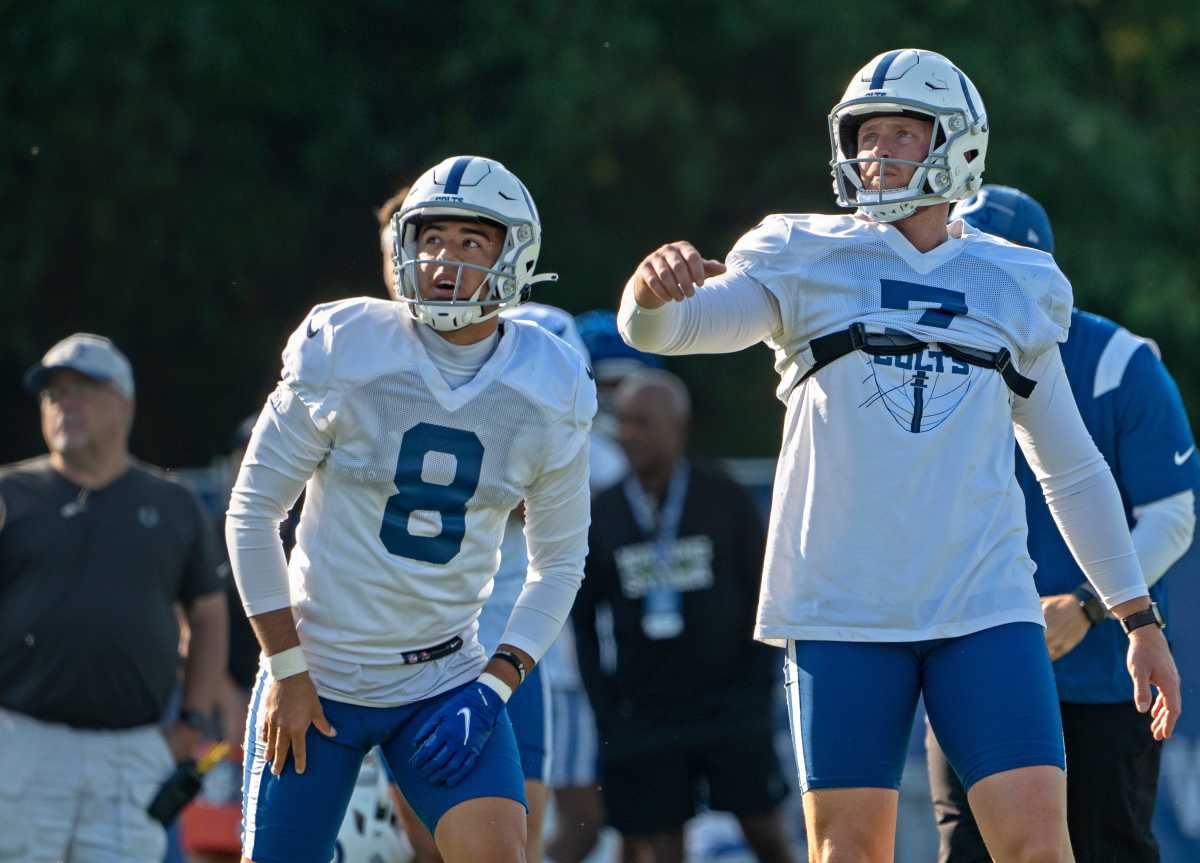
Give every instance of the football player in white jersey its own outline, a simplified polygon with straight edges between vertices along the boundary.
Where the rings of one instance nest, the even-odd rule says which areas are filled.
[[[258,420],[231,498],[226,531],[235,578],[265,657],[249,713],[243,798],[244,860],[327,863],[364,754],[377,744],[408,801],[432,833],[447,863],[523,860],[526,810],[520,759],[504,704],[556,636],[567,616],[582,576],[590,509],[587,442],[596,392],[586,365],[576,352],[538,326],[501,322],[499,312],[526,299],[530,285],[555,277],[534,274],[542,233],[537,211],[525,186],[497,161],[466,155],[445,160],[420,177],[393,219],[395,300],[359,298],[317,306],[293,334],[283,354],[283,377]],[[489,657],[477,639],[478,612],[490,594],[507,516],[524,499],[529,571],[498,647]],[[306,502],[290,563],[285,563],[275,526],[306,486]]]
[[[1180,710],[1178,675],[1150,604],[1113,479],[1080,420],[1055,347],[1069,328],[1071,288],[1048,255],[995,240],[958,221],[945,225],[949,204],[979,189],[989,133],[987,110],[971,81],[945,57],[908,48],[883,53],[857,72],[828,118],[837,201],[853,215],[771,215],[737,242],[724,263],[706,259],[688,242],[671,243],[646,256],[627,283],[619,315],[623,336],[639,349],[668,354],[735,351],[764,340],[775,352],[786,413],[755,637],[787,648],[788,697],[812,857],[821,861],[891,861],[900,775],[919,694],[954,767],[962,778],[991,854],[996,861],[1070,861],[1061,726],[1026,539],[1022,498],[1013,474],[1014,430],[1067,542],[1105,603],[1130,631],[1128,662],[1138,703],[1159,739],[1170,735]]]

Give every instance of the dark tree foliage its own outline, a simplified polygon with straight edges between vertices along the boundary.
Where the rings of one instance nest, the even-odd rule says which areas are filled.
[[[284,338],[314,302],[383,291],[373,208],[421,169],[453,153],[498,157],[523,177],[538,199],[546,228],[542,267],[563,277],[538,297],[576,312],[612,304],[641,255],[665,241],[687,237],[713,258],[768,212],[832,210],[825,115],[855,69],[883,49],[915,45],[945,52],[974,78],[993,118],[987,180],[1023,187],[1045,203],[1056,226],[1060,264],[1074,282],[1078,302],[1158,341],[1193,410],[1200,402],[1198,271],[1200,168],[1193,152],[1200,127],[1200,5],[1168,0],[1147,9],[1113,0],[1048,0],[820,3],[793,0],[553,2],[426,4],[377,1],[265,3],[45,0],[36,4],[0,3],[0,196],[5,212],[0,237],[0,393],[11,406],[0,461],[41,451],[34,402],[19,391],[19,374],[55,340],[77,329],[109,334],[132,356],[140,390],[134,450],[167,466],[201,463],[222,450],[236,421],[256,409],[276,377]],[[698,449],[718,455],[773,455],[781,420],[769,355],[761,347],[736,356],[672,361],[696,391]]]

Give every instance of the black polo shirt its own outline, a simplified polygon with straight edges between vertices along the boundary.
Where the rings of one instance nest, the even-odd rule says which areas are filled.
[[[54,470],[47,456],[0,468],[0,706],[46,721],[93,729],[127,728],[159,722],[177,678],[179,632],[174,603],[189,607],[197,597],[224,589],[209,525],[194,494],[156,469],[138,462],[103,489],[85,491]]]

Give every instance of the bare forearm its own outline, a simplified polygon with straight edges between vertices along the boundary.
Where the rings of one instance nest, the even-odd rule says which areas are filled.
[[[1121,603],[1111,608],[1110,611],[1113,617],[1119,620],[1138,611],[1144,610],[1150,607],[1150,598],[1147,596],[1140,596]]]
[[[216,702],[222,675],[226,670],[228,650],[228,622],[225,596],[221,593],[213,593],[198,598],[188,613],[188,621],[190,632],[183,687],[183,707],[193,709],[209,712]]]
[[[270,656],[299,645],[299,640],[291,608],[288,607],[252,616],[248,618],[264,654]]]

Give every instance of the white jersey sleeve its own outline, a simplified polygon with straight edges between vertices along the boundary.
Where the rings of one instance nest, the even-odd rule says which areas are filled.
[[[1126,522],[1120,494],[1109,467],[1090,436],[1072,396],[1059,350],[1047,351],[1034,362],[1031,373],[1039,383],[1029,398],[1014,400],[1013,419],[1018,443],[1042,489],[1051,513],[1077,562],[1108,608],[1147,594],[1147,586]]]
[[[590,522],[590,488],[588,480],[588,454],[586,447],[577,451],[572,461],[539,477],[526,498],[526,534],[529,562],[525,581],[501,641],[521,649],[537,661],[546,653],[567,620],[583,577],[583,568],[588,549],[587,539]]]
[[[537,661],[546,653],[567,618],[582,579],[590,521],[589,440],[591,425],[597,407],[594,380],[581,355],[541,329],[517,322],[543,344],[548,356],[537,364],[540,371],[522,378],[543,384],[536,388],[539,397],[560,405],[558,415],[546,423],[548,433],[540,471],[526,491],[524,533],[527,549],[522,561],[524,581],[499,641],[523,650]],[[573,357],[575,362],[562,362]]]
[[[334,388],[333,357],[318,321],[326,320],[339,304],[316,306],[289,339],[284,351],[282,379],[257,420],[231,494],[226,523],[226,540],[235,579],[248,617],[290,606],[288,571],[278,527],[300,495],[306,482],[328,454],[332,440],[332,424],[341,394]]]
[[[1148,586],[1153,586],[1190,548],[1194,539],[1196,523],[1195,496],[1193,490],[1187,490],[1134,508],[1133,513],[1136,523],[1132,531],[1133,542]]]
[[[779,310],[773,298],[759,282],[740,272],[734,271],[706,280],[693,296],[682,302],[669,302],[655,309],[646,309],[637,304],[632,291],[627,288],[623,295],[618,314],[618,328],[626,342],[640,350],[666,355],[737,352],[765,340],[778,330],[780,322]]]
[[[524,380],[540,382],[537,391],[561,406],[559,415],[549,424],[541,470],[528,487],[525,499],[525,532],[528,554],[528,568],[524,585],[518,597],[502,641],[519,648],[538,661],[549,648],[567,618],[582,579],[590,520],[589,435],[597,407],[595,381],[581,354],[534,325],[517,323],[537,336],[548,355],[541,372],[525,376]],[[551,368],[567,369],[567,374],[547,374]]]

